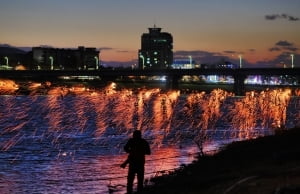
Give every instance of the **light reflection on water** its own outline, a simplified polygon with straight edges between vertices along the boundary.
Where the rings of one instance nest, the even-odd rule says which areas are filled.
[[[117,193],[121,193],[125,190],[127,170],[119,167],[126,157],[126,154],[111,153],[103,154],[102,149],[95,145],[83,151],[84,153],[65,152],[61,153],[46,153],[42,148],[34,150],[14,150],[14,148],[2,154],[1,160],[0,193],[108,193],[109,188],[114,189]],[[146,168],[146,179],[173,170],[182,164],[188,164],[194,160],[195,147],[187,147],[183,149],[178,149],[178,147],[166,147],[158,150],[154,150],[152,155],[147,157]],[[14,154],[18,154],[17,158]],[[92,149],[94,151],[88,151]]]
[[[126,157],[122,149],[134,129],[142,130],[145,138],[150,142],[154,154],[147,157],[146,168],[146,179],[156,176],[192,162],[198,150],[193,142],[197,139],[200,129],[205,132],[207,140],[204,144],[204,151],[216,150],[221,144],[238,139],[251,138],[274,133],[264,128],[270,129],[274,125],[292,127],[298,125],[300,102],[299,97],[292,97],[290,91],[286,90],[267,91],[263,93],[249,93],[243,98],[238,98],[227,92],[220,90],[214,90],[210,95],[201,92],[183,95],[176,91],[163,92],[158,89],[148,89],[115,91],[112,85],[101,91],[91,91],[83,87],[65,88],[52,88],[48,91],[48,95],[31,95],[27,96],[9,95],[0,95],[0,193],[108,193],[109,188],[119,193],[124,192],[126,181],[127,168],[122,170],[119,166]]]

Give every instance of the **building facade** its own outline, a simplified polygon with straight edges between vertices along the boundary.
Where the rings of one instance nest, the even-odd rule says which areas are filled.
[[[141,49],[140,49],[138,54],[139,68],[142,69],[164,69],[171,68],[171,66],[173,62],[173,38],[171,34],[166,32],[161,32],[161,28],[157,28],[154,24],[154,28],[147,28],[149,29],[149,33],[143,33],[141,39]]]
[[[95,70],[99,69],[99,55],[100,51],[95,48],[86,48],[81,46],[76,49],[66,49],[56,48],[40,47],[36,47],[32,48],[33,65],[32,69],[43,70]]]

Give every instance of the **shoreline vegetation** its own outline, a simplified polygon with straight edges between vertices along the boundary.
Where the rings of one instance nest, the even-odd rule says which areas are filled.
[[[300,193],[300,127],[279,131],[275,135],[262,137],[250,140],[238,142],[234,142],[226,146],[216,154],[211,156],[201,156],[193,163],[183,167],[176,171],[162,176],[153,178],[153,185],[146,187],[143,193],[182,194],[257,194],[291,194]]]

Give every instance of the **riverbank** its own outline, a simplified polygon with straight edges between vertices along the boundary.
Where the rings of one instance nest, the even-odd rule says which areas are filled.
[[[196,194],[202,193],[207,194],[252,194],[264,193],[285,194],[300,193],[300,128],[296,128],[287,131],[281,132],[273,136],[264,137],[253,140],[233,143],[227,146],[217,154],[213,156],[205,156],[200,158],[195,162],[171,174],[166,175],[153,179],[154,185],[145,189],[145,193]]]

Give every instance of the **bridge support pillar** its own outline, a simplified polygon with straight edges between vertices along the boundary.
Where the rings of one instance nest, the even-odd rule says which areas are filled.
[[[178,89],[179,87],[179,79],[182,77],[175,75],[169,75],[168,77],[167,75],[166,85],[166,89]]]
[[[237,74],[233,76],[234,78],[234,82],[233,91],[236,95],[240,96],[245,95],[245,82],[246,76],[244,75],[239,75]]]
[[[297,83],[295,84],[299,85],[300,83],[300,75],[297,75],[296,77]]]
[[[102,81],[107,82],[111,82],[115,81],[118,77],[119,76],[102,76],[100,77]]]

